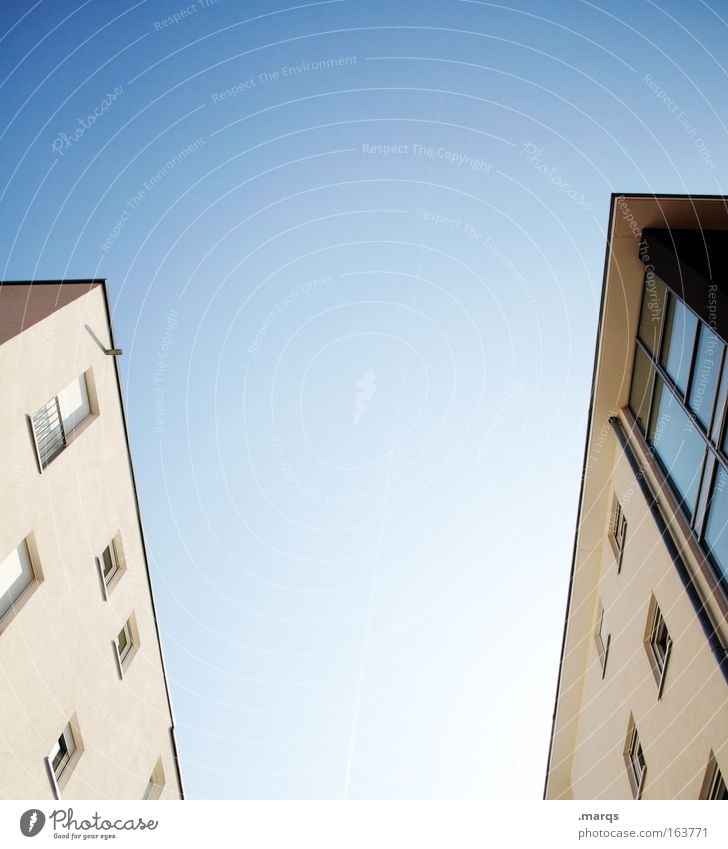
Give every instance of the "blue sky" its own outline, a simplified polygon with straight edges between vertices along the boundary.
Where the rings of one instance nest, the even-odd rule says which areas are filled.
[[[542,791],[571,555],[611,192],[725,193],[727,3],[581,2],[318,2],[39,2],[7,0],[0,10],[0,236],[3,279],[106,277],[110,289],[137,475],[188,797],[200,798],[538,798]]]

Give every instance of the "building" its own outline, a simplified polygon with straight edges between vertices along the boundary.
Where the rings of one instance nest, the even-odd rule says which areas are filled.
[[[599,328],[576,535],[545,789],[547,799],[725,799],[728,774],[728,453],[728,197],[616,196],[612,197]]]
[[[102,280],[0,283],[0,481],[0,791],[0,799],[177,799],[183,796],[170,702],[166,683],[128,441],[106,289]]]

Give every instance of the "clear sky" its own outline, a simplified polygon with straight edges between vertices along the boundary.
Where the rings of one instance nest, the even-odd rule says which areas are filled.
[[[4,0],[0,8],[0,279],[106,277],[109,283],[136,469],[187,792],[190,798],[539,798],[542,791],[572,549],[611,192],[726,193],[728,3],[633,0],[489,3],[459,0],[293,2]]]

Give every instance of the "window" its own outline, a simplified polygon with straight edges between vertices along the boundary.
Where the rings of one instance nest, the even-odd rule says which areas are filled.
[[[704,535],[705,543],[723,578],[724,582],[728,583],[728,473],[722,466],[718,466],[715,482],[712,491]]]
[[[118,561],[113,541],[109,544],[102,554],[102,566],[104,582],[107,586],[118,570]]]
[[[642,795],[647,767],[643,749],[633,718],[630,716],[627,740],[624,755],[629,780],[634,799],[640,799]]]
[[[132,647],[133,642],[131,632],[130,624],[128,621],[123,627],[118,636],[117,641],[117,648],[120,661],[123,663]]]
[[[161,758],[157,762],[154,769],[151,774],[149,779],[143,796],[143,800],[150,800],[159,799],[165,784],[165,780]]]
[[[605,622],[605,611],[600,601],[598,608],[597,619],[597,628],[595,632],[595,640],[598,654],[601,666],[601,676],[604,677],[611,638],[611,635],[606,633]]]
[[[700,798],[704,800],[728,800],[728,788],[716,761],[714,754],[711,752]]]
[[[679,298],[670,297],[668,307],[660,359],[663,366],[679,390],[684,393],[687,387],[691,363],[697,323],[697,319]]]
[[[128,667],[138,646],[138,640],[135,620],[133,614],[126,622],[122,628],[114,641],[114,649],[118,668],[119,676],[123,679],[126,668]]]
[[[728,350],[711,324],[700,319],[651,272],[645,278],[629,399],[629,406],[641,431],[663,470],[686,519],[706,553],[706,562],[711,564],[724,589],[728,590],[728,416]]]
[[[665,673],[672,646],[672,640],[670,636],[663,616],[655,597],[653,596],[650,603],[645,644],[652,669],[658,688],[658,699],[661,697],[664,683]]]
[[[80,744],[80,739],[74,716],[66,725],[52,747],[46,759],[46,763],[55,799],[61,799],[60,792],[65,785],[83,750]]]
[[[86,374],[82,374],[33,414],[31,422],[37,456],[41,471],[67,446],[69,436],[77,426],[91,414]]]
[[[610,530],[610,539],[618,564],[618,573],[621,569],[622,558],[626,537],[627,525],[627,521],[620,503],[615,495],[613,499],[612,516]]]
[[[59,779],[63,771],[69,763],[71,757],[75,750],[75,743],[70,725],[68,724],[52,748],[49,756],[55,777]]]
[[[27,589],[34,583],[36,576],[27,540],[23,540],[5,559],[0,562],[0,620],[5,620],[6,614],[9,621],[16,609],[16,604],[25,594]]]
[[[126,568],[120,534],[116,534],[106,547],[100,556],[95,558],[102,591],[104,600],[108,600],[108,595],[111,590]]]
[[[688,399],[689,407],[696,415],[706,430],[710,427],[714,398],[717,387],[718,372],[722,350],[722,344],[714,333],[705,325],[701,324],[699,334],[694,367]]]
[[[706,446],[687,413],[674,394],[661,379],[657,377],[649,435],[649,440],[657,452],[682,504],[684,510],[689,519],[693,516]]]

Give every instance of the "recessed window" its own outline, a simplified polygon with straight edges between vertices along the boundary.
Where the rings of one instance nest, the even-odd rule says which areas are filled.
[[[161,757],[157,762],[150,776],[143,796],[143,800],[152,800],[159,799],[164,788],[165,780]]]
[[[603,678],[605,674],[608,655],[611,638],[611,634],[606,632],[605,613],[604,608],[600,602],[598,607],[597,616],[597,627],[595,631],[595,641],[601,667],[601,674]]]
[[[53,397],[31,416],[31,422],[37,457],[41,470],[45,469],[54,458],[60,454],[67,445],[69,436],[91,413],[87,380],[87,376],[82,374],[61,391],[58,395]]]
[[[704,800],[728,800],[728,788],[713,753],[711,752],[700,798]]]
[[[133,614],[125,623],[119,632],[114,642],[114,648],[120,677],[123,678],[126,669],[129,665],[138,647],[138,638],[135,620]]]
[[[56,779],[59,779],[64,770],[68,764],[72,755],[75,751],[75,742],[71,728],[69,723],[52,748],[49,757]]]
[[[610,539],[618,564],[618,573],[621,569],[622,557],[626,538],[627,526],[627,521],[621,506],[615,495],[613,502],[612,513],[610,527]]]
[[[651,600],[648,616],[647,630],[645,644],[652,669],[658,688],[658,700],[661,696],[664,684],[666,670],[672,646],[672,640],[669,634],[665,620],[654,595]]]
[[[46,759],[50,779],[55,799],[61,799],[60,792],[65,785],[82,752],[78,730],[75,726],[75,718],[73,718],[66,725],[53,745]]]
[[[631,716],[630,720],[624,756],[629,780],[634,799],[640,799],[642,794],[647,767],[643,748],[635,725]]]
[[[30,592],[32,587],[39,582],[40,573],[34,566],[33,557],[31,553],[32,541],[30,537],[23,541],[0,562],[0,627],[5,626],[13,617]]]
[[[106,601],[109,593],[118,580],[125,569],[125,563],[122,544],[120,535],[118,533],[109,543],[103,551],[101,555],[96,558],[96,562],[103,595]]]
[[[118,636],[117,641],[118,654],[121,662],[123,663],[131,649],[133,644],[130,625],[128,621],[123,627]]]

